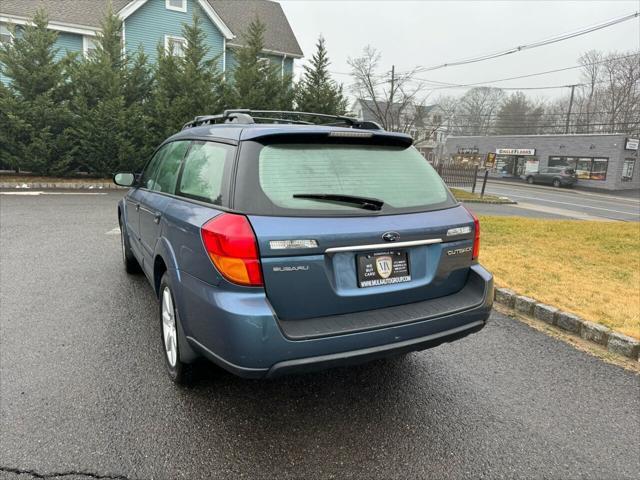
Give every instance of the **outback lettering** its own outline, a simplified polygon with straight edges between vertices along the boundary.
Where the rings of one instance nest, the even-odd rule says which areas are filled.
[[[472,247],[470,245],[469,247],[447,250],[446,254],[449,256],[457,255],[470,252],[472,251]]]

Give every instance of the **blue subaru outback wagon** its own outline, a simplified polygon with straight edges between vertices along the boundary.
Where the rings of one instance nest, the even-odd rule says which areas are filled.
[[[410,136],[384,131],[374,124],[350,118],[286,112],[235,110],[219,115],[198,117],[160,146],[141,174],[119,173],[113,178],[117,184],[132,187],[117,206],[124,264],[128,272],[143,270],[158,296],[161,337],[169,375],[177,384],[187,381],[192,362],[201,356],[242,377],[259,378],[342,365],[429,348],[477,332],[486,324],[493,302],[493,276],[478,263],[480,228],[477,218],[455,200],[436,172],[412,145]]]

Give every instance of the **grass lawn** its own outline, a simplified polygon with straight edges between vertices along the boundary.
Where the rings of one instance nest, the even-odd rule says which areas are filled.
[[[479,193],[472,193],[468,191],[462,189],[454,188],[450,188],[451,192],[453,193],[457,200],[463,202],[466,200],[474,200],[478,202],[482,202],[483,201],[489,203],[489,202],[502,203],[509,203],[509,201],[505,200],[493,195],[486,194],[481,198]]]
[[[487,217],[481,217],[481,242],[480,261],[494,274],[497,286],[511,288],[521,294],[533,297],[539,301],[576,314],[587,320],[602,324],[629,336],[640,338],[640,224],[636,223],[530,219],[515,217]]]

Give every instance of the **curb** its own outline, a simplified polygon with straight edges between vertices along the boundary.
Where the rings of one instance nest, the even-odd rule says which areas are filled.
[[[496,288],[495,293],[495,301],[500,304],[513,310],[519,314],[531,317],[557,327],[566,332],[607,349],[608,352],[626,357],[640,362],[640,341],[612,330],[605,326],[585,320],[576,315],[562,311],[552,306],[541,303],[532,298],[520,295],[512,290],[505,288]]]
[[[470,199],[472,200],[460,200],[461,203],[466,203],[487,204],[496,204],[501,205],[505,204],[508,205],[512,205],[517,204],[517,202],[512,200],[502,201],[494,201],[476,200]]]
[[[26,190],[35,189],[101,189],[116,190],[126,188],[118,186],[111,182],[44,182],[22,183],[11,182],[9,183],[0,183],[0,189],[22,189]]]

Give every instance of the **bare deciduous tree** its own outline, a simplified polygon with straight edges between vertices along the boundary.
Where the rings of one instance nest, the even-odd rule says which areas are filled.
[[[570,121],[570,131],[577,133],[614,133],[637,134],[640,127],[640,54],[613,52],[605,55],[601,52],[593,50],[581,56],[579,61],[582,66],[582,72],[583,84],[577,90],[573,111]]]
[[[380,55],[375,48],[368,46],[364,49],[362,56],[355,58],[349,58],[348,62],[351,68],[354,81],[352,90],[357,99],[362,100],[363,108],[367,110],[385,130],[407,133],[415,129],[417,124],[421,120],[425,99],[419,99],[419,95],[422,90],[422,86],[415,78],[415,70],[400,73],[393,70],[380,74],[378,72]]]
[[[504,93],[501,89],[488,87],[478,87],[468,90],[459,101],[458,107],[455,113],[455,125],[454,132],[459,135],[488,135],[492,133],[495,121],[495,116],[503,100]]]

